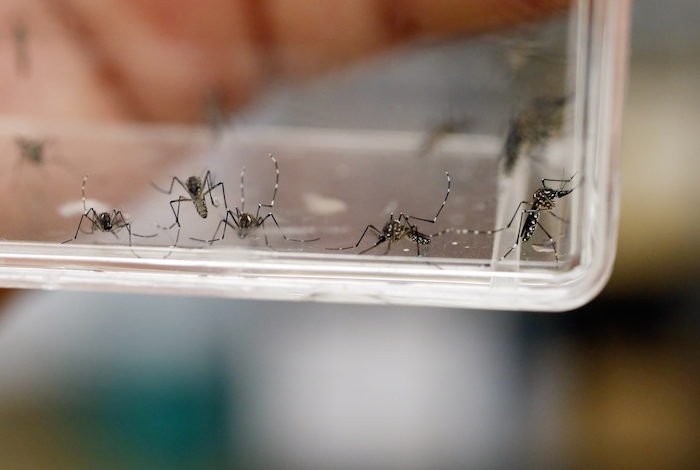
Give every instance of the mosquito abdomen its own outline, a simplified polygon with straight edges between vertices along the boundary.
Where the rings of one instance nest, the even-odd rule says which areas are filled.
[[[194,199],[193,202],[198,213],[202,218],[207,218],[208,216],[208,209],[205,202],[204,198],[200,198],[202,199]]]
[[[432,240],[431,240],[430,236],[429,236],[417,231],[412,231],[408,236],[411,240],[421,244],[424,245],[430,245]]]
[[[539,217],[539,212],[534,212],[528,214],[525,220],[520,234],[522,242],[528,242],[533,235],[537,225]]]

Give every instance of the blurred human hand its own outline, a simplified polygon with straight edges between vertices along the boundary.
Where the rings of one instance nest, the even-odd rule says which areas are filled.
[[[0,18],[24,18],[28,34],[25,45],[5,41],[0,46],[0,60],[11,65],[19,47],[24,47],[30,66],[28,75],[19,81],[14,67],[0,66],[0,81],[13,84],[0,89],[2,114],[30,114],[37,117],[124,120],[192,121],[201,118],[204,98],[214,94],[222,100],[222,106],[232,109],[242,106],[272,81],[298,79],[318,75],[407,42],[421,39],[475,34],[537,19],[567,8],[569,0],[133,0],[1,0]]]

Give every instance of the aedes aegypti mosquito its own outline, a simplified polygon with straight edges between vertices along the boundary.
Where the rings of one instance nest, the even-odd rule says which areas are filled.
[[[99,213],[93,208],[87,209],[85,191],[86,184],[88,177],[84,176],[82,184],[82,202],[84,210],[76,230],[74,237],[60,243],[65,244],[76,240],[80,232],[90,235],[94,234],[95,231],[109,233],[113,234],[118,239],[117,232],[122,229],[126,229],[129,236],[129,246],[133,254],[138,257],[141,257],[134,252],[132,245],[132,236],[143,238],[154,238],[158,234],[148,235],[143,235],[132,232],[131,227],[131,223],[127,222],[121,210],[114,209],[110,212],[103,212]],[[82,230],[82,223],[87,219],[90,223],[90,232]]]
[[[260,213],[263,208],[272,209],[274,207],[279,186],[280,171],[277,160],[271,153],[269,156],[274,165],[276,177],[272,197],[270,204],[265,204],[259,203],[255,215],[245,212],[245,185],[244,181],[245,173],[245,167],[241,170],[240,183],[241,196],[240,203],[241,208],[235,207],[235,212],[227,210],[225,218],[221,220],[211,240],[204,240],[193,238],[191,240],[212,244],[225,238],[227,226],[236,231],[239,238],[244,239],[258,230],[262,229],[266,246],[269,246],[267,235],[264,230],[266,220],[271,219],[279,231],[284,240],[300,243],[316,242],[321,238],[307,239],[296,239],[288,237],[281,228],[274,214],[270,211],[262,217]],[[221,237],[217,239],[217,235],[222,226],[223,229]]]
[[[518,226],[518,233],[514,244],[498,261],[505,259],[519,244],[529,242],[538,226],[543,231],[551,244],[557,263],[559,259],[556,243],[553,238],[540,222],[540,215],[549,214],[562,221],[567,222],[553,212],[556,206],[556,199],[569,195],[574,189],[564,189],[564,186],[573,180],[575,175],[568,179],[541,179],[542,186],[535,191],[532,201],[523,201],[519,203],[512,217],[506,226],[498,229],[490,230],[446,229],[435,236],[447,233],[492,235],[510,228],[518,215],[520,213],[520,220]],[[562,184],[558,190],[547,186],[546,182],[557,182]],[[521,209],[523,205],[529,206],[529,209]]]
[[[435,224],[445,206],[451,191],[451,181],[449,173],[445,172],[447,179],[447,190],[443,201],[434,218],[430,219],[417,217],[400,213],[397,219],[392,212],[388,220],[380,231],[375,225],[367,225],[361,236],[355,244],[347,247],[333,248],[326,248],[327,250],[340,251],[358,248],[364,238],[370,230],[377,236],[375,243],[358,254],[364,254],[375,248],[383,243],[388,243],[384,254],[388,254],[393,243],[398,242],[404,239],[410,240],[416,243],[417,255],[421,255],[420,245],[431,245],[433,237],[442,234],[442,232],[434,235],[428,235],[419,231],[416,225],[412,223],[412,220],[420,221]]]
[[[208,218],[208,209],[206,201],[208,195],[213,207],[219,207],[215,202],[211,194],[213,190],[220,186],[223,195],[224,207],[228,208],[223,181],[213,185],[211,177],[211,171],[206,171],[203,178],[196,176],[189,176],[184,184],[177,176],[172,178],[170,186],[168,190],[164,190],[152,182],[151,185],[157,190],[165,194],[171,195],[176,182],[187,192],[189,199],[182,196],[170,201],[170,206],[175,218],[175,222],[165,229],[171,229],[176,226],[180,227],[179,215],[181,202],[192,202],[197,212],[201,218]],[[177,209],[175,207],[176,203]]]
[[[15,60],[17,73],[26,76],[30,74],[30,63],[28,46],[29,40],[29,27],[24,17],[18,15],[14,20],[11,27],[11,33],[13,38],[15,50]]]
[[[426,134],[420,145],[418,153],[418,157],[425,157],[432,153],[442,140],[451,135],[468,131],[473,124],[473,120],[462,116],[453,115],[445,119],[428,129]]]
[[[48,164],[47,155],[47,148],[52,142],[47,140],[25,137],[16,137],[15,142],[19,155],[17,162],[18,170],[21,170],[22,166],[26,163],[36,167],[41,167]],[[50,160],[65,171],[73,174],[74,168],[62,158],[56,155],[51,155]]]
[[[555,98],[538,98],[528,107],[519,112],[511,121],[501,157],[505,174],[510,174],[523,154],[532,155],[547,144],[550,138],[559,132],[564,122],[564,109],[569,99],[565,96]]]
[[[20,157],[19,163],[25,162],[25,161],[33,164],[40,165],[44,163],[45,153],[45,142],[41,140],[21,137],[17,137],[15,142],[19,151]]]

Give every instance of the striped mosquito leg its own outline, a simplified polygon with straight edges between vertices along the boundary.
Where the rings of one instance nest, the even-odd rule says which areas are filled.
[[[445,172],[447,180],[447,189],[444,200],[441,205],[433,219],[429,219],[412,216],[409,215],[407,218],[410,219],[417,220],[430,223],[436,223],[439,216],[443,210],[449,197],[451,190],[451,180],[449,172]]]
[[[243,167],[240,174],[240,193],[241,195],[240,200],[241,212],[245,212],[245,198],[244,181],[246,169],[247,168]]]
[[[521,209],[523,205],[530,205],[531,203],[527,201],[521,201],[518,205],[513,215],[506,226],[496,229],[483,230],[465,229],[448,229],[446,230],[453,233],[462,234],[485,235],[493,235],[500,232],[504,231],[510,228],[518,214],[523,212]]]
[[[82,201],[84,209],[84,213],[88,212],[87,211],[86,204],[86,199],[85,192],[86,184],[88,177],[86,174],[83,178],[81,189],[82,197]]]
[[[557,247],[556,243],[553,238],[545,228],[538,222],[536,222],[537,226],[539,226],[548,238],[553,248],[556,262],[559,263],[559,259],[558,254]]]
[[[520,220],[518,225],[519,229],[517,234],[516,237],[515,243],[513,245],[504,255],[499,258],[499,262],[505,259],[520,243],[521,239],[521,233],[523,222],[523,217],[524,217],[526,213],[524,210],[521,214]]]
[[[464,234],[483,235],[492,235],[500,232],[506,229],[501,227],[500,229],[488,230],[483,230],[461,229],[452,229],[451,232],[462,235]]]
[[[261,207],[265,207],[270,209],[274,207],[275,201],[279,186],[279,182],[280,174],[278,163],[276,158],[271,154],[269,155],[274,165],[276,176],[273,192],[272,200],[271,200],[270,204],[266,204],[258,203],[258,209],[255,217],[259,219]]]
[[[450,233],[455,233],[457,229],[453,228],[448,228],[439,232],[429,235],[430,239],[435,238]]]

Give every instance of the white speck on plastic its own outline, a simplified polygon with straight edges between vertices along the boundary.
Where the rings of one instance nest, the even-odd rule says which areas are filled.
[[[554,249],[552,245],[551,244],[543,245],[533,244],[531,245],[534,251],[538,253],[553,253]]]
[[[324,196],[314,193],[306,193],[303,197],[306,208],[311,212],[320,216],[337,214],[348,211],[348,205],[344,201],[334,198]]]

